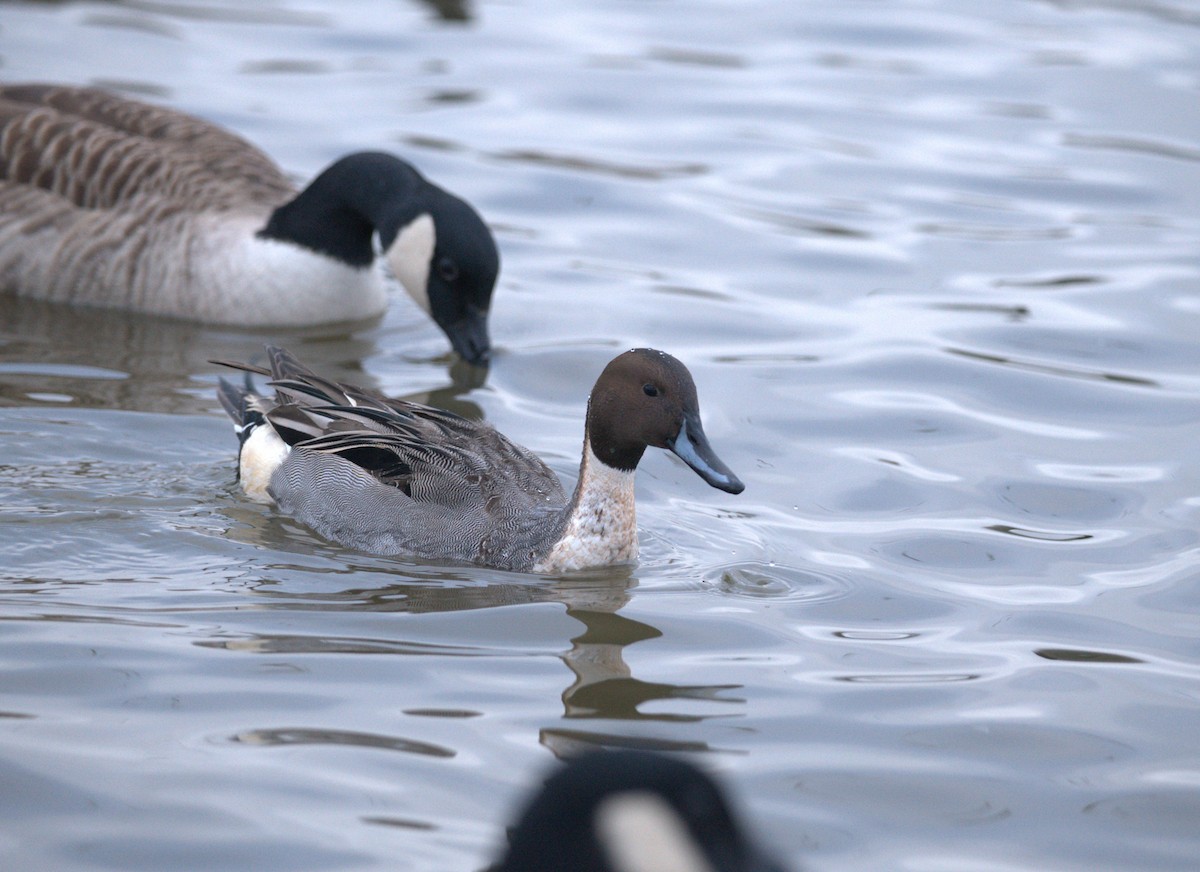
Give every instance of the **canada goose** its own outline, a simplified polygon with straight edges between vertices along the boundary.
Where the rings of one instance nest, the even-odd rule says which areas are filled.
[[[752,842],[713,779],[685,760],[645,751],[614,750],[588,752],[557,769],[533,795],[509,832],[508,846],[490,872],[783,872],[777,861]]]
[[[243,139],[204,120],[97,89],[39,84],[0,86],[0,291],[44,300],[118,308],[209,323],[252,327],[313,325],[365,319],[380,315],[387,306],[386,286],[374,264],[376,235],[388,266],[415,301],[433,318],[465,361],[486,364],[490,351],[486,320],[500,261],[492,235],[471,205],[424,179],[411,165],[390,154],[363,151],[339,159],[299,193],[269,157]]]

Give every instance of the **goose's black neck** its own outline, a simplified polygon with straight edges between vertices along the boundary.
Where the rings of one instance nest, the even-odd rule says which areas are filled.
[[[428,184],[413,167],[395,156],[379,152],[360,152],[341,158],[320,174],[292,200],[274,211],[258,236],[295,243],[359,268],[370,266],[374,259],[373,234],[378,231],[386,248],[398,228],[422,210],[420,193]]]

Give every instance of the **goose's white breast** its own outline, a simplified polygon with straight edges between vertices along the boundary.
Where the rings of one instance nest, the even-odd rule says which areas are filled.
[[[332,258],[286,242],[255,236],[262,222],[255,219],[224,216],[200,216],[188,255],[192,268],[188,278],[189,294],[196,306],[195,317],[205,321],[256,326],[292,326],[368,319],[382,314],[387,306],[387,289],[377,265],[356,269]]]

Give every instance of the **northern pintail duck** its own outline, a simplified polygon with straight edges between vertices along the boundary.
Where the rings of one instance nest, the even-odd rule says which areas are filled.
[[[472,206],[424,179],[411,165],[387,153],[361,152],[339,159],[299,193],[270,158],[241,138],[201,119],[96,89],[46,85],[0,86],[0,292],[53,301],[125,309],[201,322],[245,326],[298,326],[366,319],[380,315],[387,306],[386,284],[375,264],[375,235],[391,270],[414,300],[432,317],[464,360],[480,365],[489,358],[487,315],[500,261],[492,235]]]
[[[536,792],[510,830],[507,849],[489,872],[781,872],[782,867],[750,839],[715,781],[689,762],[659,754],[636,751],[598,751],[570,760],[547,779],[543,788]]]
[[[632,561],[638,554],[633,473],[648,445],[672,451],[712,486],[736,495],[745,486],[713,452],[702,428],[694,383],[685,365],[662,351],[635,348],[611,360],[597,380],[588,403],[583,454],[577,486],[569,500],[557,476],[545,463],[486,424],[419,404],[393,399],[317,376],[283,348],[270,347],[268,369],[233,362],[221,364],[270,377],[276,396],[272,404],[246,387],[222,380],[218,394],[240,437],[239,468],[241,486],[250,499],[273,504],[329,539],[367,552],[467,563],[510,570],[552,573]]]

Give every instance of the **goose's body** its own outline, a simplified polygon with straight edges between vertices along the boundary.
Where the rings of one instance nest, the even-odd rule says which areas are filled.
[[[781,872],[782,867],[752,841],[713,779],[685,760],[641,751],[597,751],[575,758],[555,771],[534,794],[510,830],[507,848],[498,863],[487,872]]]
[[[241,439],[239,471],[243,489],[250,498],[275,505],[331,540],[366,551],[537,572],[555,572],[633,561],[638,554],[633,474],[646,446],[671,449],[712,486],[737,494],[744,486],[711,450],[701,426],[694,384],[682,363],[661,352],[639,348],[615,358],[600,376],[589,400],[583,458],[576,490],[569,498],[555,474],[538,458],[488,425],[415,403],[391,399],[318,377],[283,349],[270,348],[270,370],[234,363],[234,367],[270,376],[277,395],[273,402],[223,380],[219,396]]]
[[[494,239],[470,205],[427,181],[410,165],[388,153],[362,152],[338,160],[299,193],[268,156],[234,134],[186,114],[93,89],[42,85],[0,86],[0,291],[51,301],[118,308],[209,323],[245,326],[298,326],[365,319],[380,315],[387,308],[387,286],[375,262],[375,238],[390,268],[416,302],[439,324],[461,356],[474,363],[485,363],[489,352],[486,319],[499,264]]]

